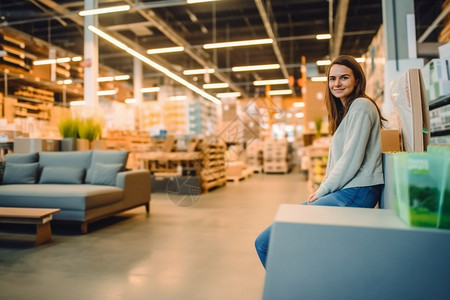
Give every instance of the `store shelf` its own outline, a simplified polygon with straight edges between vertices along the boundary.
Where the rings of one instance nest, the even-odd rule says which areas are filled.
[[[429,105],[429,110],[432,110],[441,107],[450,103],[450,95],[447,95],[440,97],[436,99],[432,102]]]
[[[431,134],[431,137],[435,137],[444,136],[450,135],[450,129],[446,129],[446,130],[433,131],[429,134]]]

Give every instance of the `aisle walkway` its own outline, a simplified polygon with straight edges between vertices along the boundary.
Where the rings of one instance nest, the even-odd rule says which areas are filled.
[[[229,182],[227,186],[202,195],[194,206],[186,208],[175,206],[164,193],[152,194],[151,215],[146,219],[143,206],[91,226],[88,235],[82,235],[73,226],[53,226],[54,236],[51,243],[33,247],[25,243],[10,240],[0,228],[0,299],[102,299],[201,300],[244,300],[261,299],[264,280],[264,271],[259,262],[253,246],[254,239],[272,220],[280,203],[299,203],[307,198],[306,184],[298,172],[287,175],[270,175],[256,174],[249,179],[236,183]],[[18,227],[23,231],[28,228]]]

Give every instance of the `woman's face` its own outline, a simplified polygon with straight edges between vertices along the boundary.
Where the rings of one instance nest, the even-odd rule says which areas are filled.
[[[340,99],[343,104],[345,105],[349,95],[351,94],[355,87],[356,81],[352,70],[344,65],[335,64],[331,68],[329,72],[328,84],[331,92],[335,97]]]

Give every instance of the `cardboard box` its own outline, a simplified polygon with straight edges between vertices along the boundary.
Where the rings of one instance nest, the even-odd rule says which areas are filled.
[[[381,149],[383,153],[393,152],[397,152],[401,151],[401,147],[400,134],[398,129],[382,129],[381,132]]]

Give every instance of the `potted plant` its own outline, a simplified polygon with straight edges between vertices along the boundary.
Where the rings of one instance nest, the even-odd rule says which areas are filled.
[[[78,126],[78,135],[80,139],[85,141],[79,141],[79,146],[83,148],[83,150],[87,150],[92,148],[92,144],[94,140],[101,138],[102,129],[102,125],[98,121],[93,118],[86,118],[81,120],[80,119]]]
[[[75,119],[71,118],[67,118],[62,120],[61,121],[58,126],[62,139],[60,143],[61,148],[60,146],[61,151],[71,151],[76,150],[76,145],[77,145],[76,141],[78,133],[78,121]]]
[[[323,119],[318,117],[318,118],[315,119],[316,136],[316,138],[320,138],[321,136],[321,131],[323,120]]]

